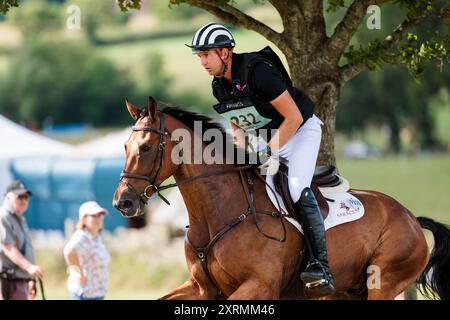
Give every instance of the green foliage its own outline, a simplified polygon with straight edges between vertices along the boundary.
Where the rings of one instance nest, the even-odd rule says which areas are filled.
[[[394,3],[399,5],[400,7],[409,11],[410,12],[420,12],[426,10],[431,11],[433,7],[436,3],[436,0],[423,0],[419,1],[415,0],[395,0]]]
[[[386,44],[378,39],[374,40],[369,42],[366,48],[360,44],[358,49],[355,49],[354,45],[350,45],[344,55],[347,60],[353,64],[357,64],[362,63],[366,65],[369,70],[374,70],[383,66],[385,62],[390,62],[393,56],[388,54],[386,51]]]
[[[127,118],[122,109],[124,97],[132,92],[132,83],[128,79],[127,75],[119,72],[109,61],[95,56],[89,46],[78,43],[68,42],[59,43],[53,42],[37,42],[33,41],[27,43],[20,53],[13,61],[10,69],[4,80],[0,85],[0,111],[7,114],[14,119],[25,121],[36,121],[40,123],[51,114],[54,123],[64,123],[88,121],[96,125],[127,123]]]
[[[439,61],[441,72],[443,67],[445,59],[448,59],[448,47],[446,50],[445,44],[440,41],[438,31],[436,31],[432,39],[420,43],[418,40],[418,35],[409,33],[407,39],[402,42],[399,46],[400,50],[399,58],[399,62],[405,66],[410,73],[416,80],[420,80],[425,66],[431,61]]]
[[[141,7],[141,0],[117,0],[119,7],[123,12],[127,12],[130,9],[135,9],[139,10]]]
[[[20,29],[25,37],[33,37],[45,32],[61,28],[63,24],[60,6],[56,4],[41,0],[37,0],[24,3],[19,10],[16,10],[12,12],[9,18],[13,25]]]
[[[449,23],[445,29],[440,18],[439,10],[443,5],[443,1],[436,0],[416,1],[404,0],[394,1],[403,10],[396,15],[391,15],[387,8],[382,13],[384,25],[396,20],[403,15],[408,24],[414,25],[417,21],[421,20],[425,21],[421,27],[417,27],[403,37],[394,45],[391,42],[396,40],[390,35],[384,39],[378,38],[366,41],[364,45],[360,43],[357,49],[353,44],[348,47],[344,55],[348,62],[355,64],[363,63],[367,66],[369,70],[381,69],[386,64],[399,65],[403,65],[415,80],[419,82],[423,75],[423,71],[426,65],[437,61],[440,65],[442,70],[445,63],[450,61],[448,59],[450,47],[450,40]],[[356,38],[364,38],[365,35],[357,34]],[[405,30],[396,28],[397,32]],[[363,34],[368,32],[364,30]]]
[[[363,129],[369,125],[387,125],[391,130],[390,145],[391,151],[400,151],[401,147],[399,134],[401,129],[407,127],[415,132],[413,143],[423,149],[434,149],[439,145],[434,127],[436,120],[436,112],[430,108],[430,102],[442,87],[450,87],[450,73],[448,69],[441,73],[436,71],[435,67],[428,66],[424,71],[424,76],[428,81],[419,84],[412,79],[405,70],[389,66],[375,73],[365,72],[347,84],[343,91],[337,111],[336,127],[338,131],[353,133]]]
[[[145,74],[137,85],[137,92],[133,98],[138,101],[142,101],[140,105],[145,105],[149,95],[153,96],[156,100],[182,106],[191,110],[201,111],[206,111],[210,104],[208,104],[202,96],[195,92],[189,91],[176,92],[174,84],[175,80],[173,76],[168,74],[164,66],[165,64],[165,58],[161,53],[153,51],[143,57],[142,68],[145,70]]]
[[[19,0],[0,0],[0,13],[6,14],[12,6],[13,7],[18,7],[19,5]]]
[[[150,52],[144,59],[144,66],[146,73],[146,78],[143,93],[142,95],[145,97],[151,95],[157,100],[169,100],[172,93],[171,89],[173,82],[173,77],[167,75],[164,69],[164,60],[163,56],[159,53],[155,52]]]
[[[72,0],[71,3],[79,6],[81,11],[81,18],[82,28],[86,33],[89,40],[94,43],[97,41],[97,32],[100,26],[107,24],[122,23],[130,16],[125,14],[125,19],[119,19],[116,13],[114,3],[108,1],[76,0]]]
[[[425,149],[435,149],[439,144],[435,127],[437,113],[431,111],[430,104],[440,88],[450,85],[450,69],[445,67],[448,56],[448,40],[444,37],[445,31],[441,22],[435,19],[427,22],[424,27],[413,28],[397,45],[389,48],[389,38],[382,40],[397,26],[398,22],[406,18],[407,13],[399,8],[391,6],[382,6],[382,30],[370,30],[361,26],[344,56],[354,63],[363,63],[370,69],[377,72],[365,72],[349,82],[343,89],[337,113],[336,129],[348,133],[354,133],[373,125],[387,125],[392,133],[390,139],[390,149],[394,151],[402,148],[399,135],[401,130],[406,127],[413,133],[412,145]],[[437,9],[433,9],[433,15]]]

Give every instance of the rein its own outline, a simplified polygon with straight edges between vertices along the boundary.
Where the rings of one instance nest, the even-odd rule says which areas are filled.
[[[46,298],[44,292],[44,288],[43,283],[41,279],[42,278],[38,278],[38,281],[40,289],[42,300],[46,300]]]

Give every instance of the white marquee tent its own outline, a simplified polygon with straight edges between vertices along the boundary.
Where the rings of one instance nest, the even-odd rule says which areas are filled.
[[[28,157],[56,156],[68,154],[72,147],[68,144],[62,143],[46,137],[21,126],[1,115],[0,116],[0,194],[3,194],[4,191],[11,178],[9,171],[9,164],[12,159]]]
[[[62,143],[46,137],[21,126],[10,120],[0,115],[0,158],[4,159],[8,159],[22,157],[27,157],[61,155],[68,153],[72,147],[68,144]]]
[[[72,155],[78,157],[91,157],[100,158],[121,157],[125,157],[124,147],[124,143],[127,141],[131,134],[131,128],[125,128],[125,129],[115,132],[110,133],[102,137],[85,142],[74,147],[71,152]]]

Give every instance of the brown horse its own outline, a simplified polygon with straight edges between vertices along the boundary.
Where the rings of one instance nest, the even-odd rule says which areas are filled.
[[[174,138],[175,129],[183,129],[194,136],[194,122],[199,121],[202,125],[202,133],[211,128],[222,129],[204,116],[170,107],[158,112],[156,103],[151,97],[147,108],[141,110],[127,101],[128,111],[136,122],[129,140],[125,144],[126,160],[120,183],[114,195],[114,205],[126,218],[142,214],[148,198],[162,190],[161,183],[173,175],[189,212],[189,226],[185,246],[185,254],[191,278],[162,299],[255,299],[308,298],[314,297],[303,286],[298,276],[304,257],[304,237],[290,224],[280,217],[267,195],[264,182],[258,179],[252,170],[232,164],[206,164],[203,160],[193,164],[173,162],[172,153],[182,141]],[[350,193],[359,199],[365,207],[365,214],[361,219],[329,229],[326,233],[327,246],[331,271],[335,276],[337,294],[325,298],[334,299],[393,299],[416,281],[442,299],[450,299],[450,279],[446,273],[450,265],[450,231],[447,227],[428,218],[416,218],[404,207],[394,199],[379,192],[351,189]],[[422,227],[432,230],[435,240],[435,247],[430,258]],[[189,151],[195,152],[196,145],[191,143]],[[202,142],[202,151],[210,145]]]

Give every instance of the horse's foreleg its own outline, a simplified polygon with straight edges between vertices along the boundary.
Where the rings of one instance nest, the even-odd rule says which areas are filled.
[[[278,289],[275,289],[275,286],[273,284],[269,285],[270,284],[264,282],[257,279],[251,279],[246,281],[235,291],[230,295],[228,299],[233,300],[246,300],[250,299],[255,300],[274,300],[279,299],[280,293]]]
[[[202,299],[198,285],[191,279],[190,279],[183,284],[166,295],[158,299],[161,300],[191,300]]]

